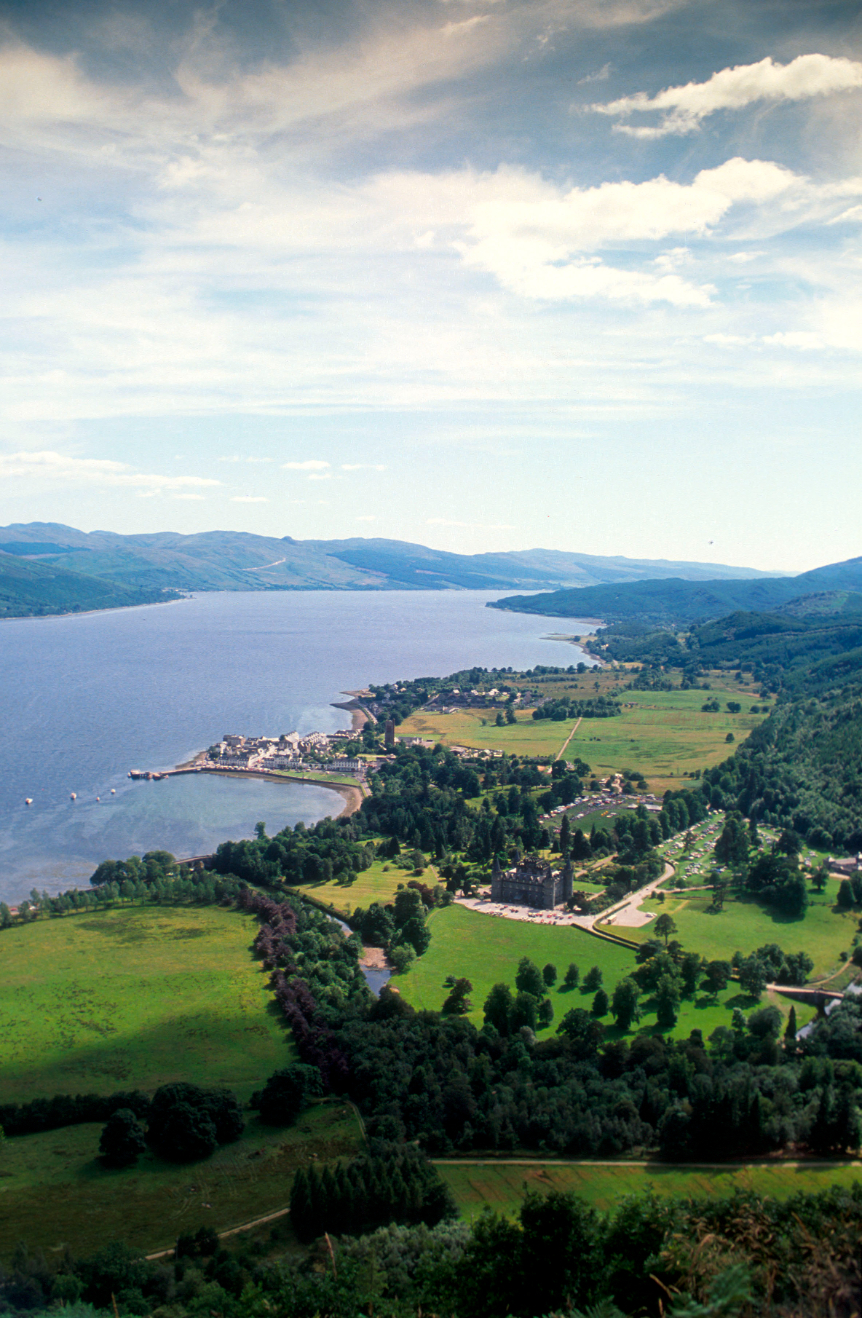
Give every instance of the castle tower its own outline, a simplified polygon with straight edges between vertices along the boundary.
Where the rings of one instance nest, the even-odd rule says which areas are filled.
[[[493,901],[498,902],[502,900],[502,879],[501,872],[497,855],[495,854],[493,859],[491,879],[491,895]]]
[[[395,746],[395,725],[394,720],[390,719],[385,722],[384,740],[385,750],[393,750]]]
[[[571,899],[573,892],[573,867],[570,859],[567,859],[562,876],[562,891],[561,895],[562,901],[567,902]]]

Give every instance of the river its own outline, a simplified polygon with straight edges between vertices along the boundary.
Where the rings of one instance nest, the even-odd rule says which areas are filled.
[[[203,776],[182,776],[159,782],[130,782],[129,769],[168,769],[228,733],[255,735],[348,727],[350,715],[331,706],[346,690],[402,678],[439,676],[470,666],[527,668],[539,664],[568,665],[584,657],[578,648],[546,634],[560,624],[553,620],[485,608],[491,592],[321,592],[207,593],[171,604],[62,617],[0,622],[0,689],[3,693],[3,772],[0,776],[0,900],[15,902],[35,888],[52,892],[86,881],[98,862],[162,847],[178,855],[204,854],[226,837],[250,836],[258,819],[272,832],[301,819],[309,824],[342,808],[338,796],[324,788]],[[571,631],[586,634],[591,626],[572,620]]]

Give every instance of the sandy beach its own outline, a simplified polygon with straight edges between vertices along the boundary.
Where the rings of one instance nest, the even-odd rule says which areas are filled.
[[[279,783],[292,782],[307,783],[339,793],[346,803],[336,817],[348,816],[354,814],[360,809],[364,795],[361,787],[343,783],[327,782],[320,778],[294,774],[289,775],[282,772],[259,772],[254,770],[222,768],[186,768],[184,766],[168,773],[192,772],[237,777],[253,777]]]
[[[360,965],[370,969],[374,969],[385,970],[390,968],[390,964],[383,949],[378,947],[366,946],[363,951],[363,954],[359,961]]]

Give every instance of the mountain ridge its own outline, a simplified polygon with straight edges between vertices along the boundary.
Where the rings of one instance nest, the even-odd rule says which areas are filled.
[[[546,590],[677,576],[687,579],[770,580],[769,575],[747,567],[593,555],[541,549],[463,555],[398,540],[353,537],[341,540],[301,540],[219,530],[188,535],[167,531],[129,535],[101,530],[86,532],[57,523],[33,522],[0,527],[0,554],[9,559],[59,568],[121,588],[148,592],[234,590],[363,590],[420,589]]]

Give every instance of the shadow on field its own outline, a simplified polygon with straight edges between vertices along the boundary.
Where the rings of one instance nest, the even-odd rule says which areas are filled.
[[[106,1093],[136,1089],[152,1090],[163,1084],[179,1081],[225,1086],[248,1092],[262,1075],[286,1063],[285,1045],[273,1037],[272,1024],[263,1016],[266,1011],[283,1031],[283,1016],[271,999],[264,1004],[260,1020],[200,1011],[176,1016],[155,1026],[125,1037],[122,1041],[80,1042],[72,1039],[46,1063],[16,1066],[10,1058],[4,1068],[4,1096],[8,1102],[24,1102],[61,1093]]]

